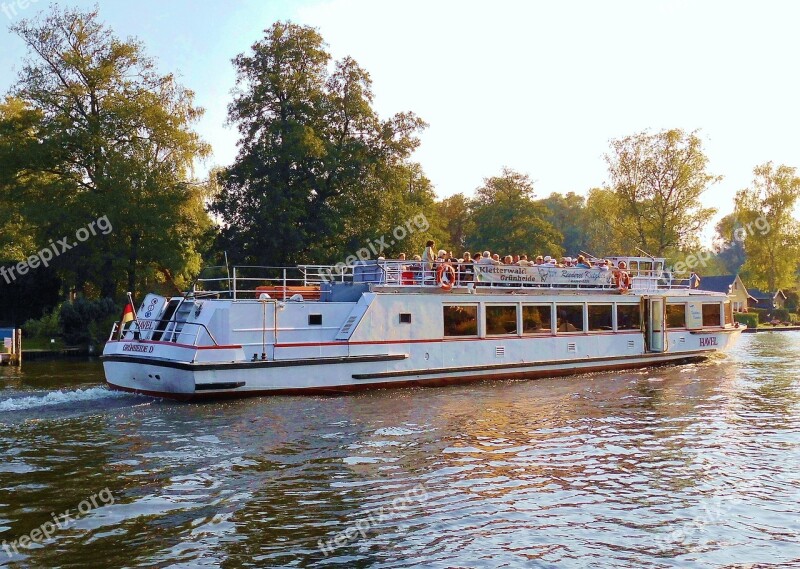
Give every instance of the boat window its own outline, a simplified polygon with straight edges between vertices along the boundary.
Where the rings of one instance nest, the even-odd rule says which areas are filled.
[[[640,323],[640,308],[639,304],[622,304],[617,306],[617,330],[639,330],[641,326]]]
[[[723,304],[725,304],[725,325],[734,325],[733,311],[733,307],[731,301],[727,301]]]
[[[652,271],[653,267],[653,263],[649,261],[641,261],[640,263],[640,267],[641,271],[645,273],[645,276],[647,276],[648,272]]]
[[[686,304],[670,304],[668,303],[666,308],[667,324],[667,328],[686,328]]]
[[[308,324],[309,326],[316,325],[322,325],[322,315],[320,314],[309,314],[308,317]]]
[[[528,305],[522,307],[523,327],[523,333],[528,334],[551,334],[552,310],[551,305],[543,306],[534,306]]]
[[[589,331],[612,331],[612,305],[598,305],[588,304],[588,317]]]
[[[632,274],[634,273],[638,273],[639,265],[638,266],[638,261],[630,261],[628,265],[629,270]]]
[[[720,303],[703,303],[702,307],[703,319],[703,326],[721,326],[721,320]]]
[[[461,306],[443,306],[444,328],[444,336],[478,336],[478,305],[463,305]]]
[[[517,334],[517,306],[506,306],[486,305],[486,335],[502,335]]]
[[[567,332],[584,332],[583,309],[583,305],[562,305],[560,304],[556,306],[557,320],[557,331],[562,333]]]
[[[400,313],[399,316],[399,322],[402,324],[407,323],[405,324],[410,324],[411,322],[411,314],[409,313]]]

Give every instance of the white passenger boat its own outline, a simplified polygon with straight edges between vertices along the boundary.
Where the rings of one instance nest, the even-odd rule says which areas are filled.
[[[301,266],[290,270],[240,266],[216,276],[204,273],[188,294],[170,298],[148,293],[130,324],[115,327],[102,355],[107,383],[115,389],[177,399],[215,398],[294,393],[334,393],[371,388],[439,385],[476,380],[554,376],[604,370],[614,370],[699,360],[730,347],[745,327],[734,323],[731,303],[725,294],[689,288],[687,282],[672,280],[661,258],[613,257],[612,263],[627,262],[628,283],[614,270],[480,265],[425,270],[418,264],[401,261],[367,261],[336,275],[333,267]]]

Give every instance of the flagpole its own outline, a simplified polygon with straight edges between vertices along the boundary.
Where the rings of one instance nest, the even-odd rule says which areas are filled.
[[[134,303],[132,297],[132,293],[128,290],[127,294],[129,302],[133,310],[134,318],[135,323],[136,321],[137,330],[137,334],[140,334],[141,330],[141,326],[138,320],[138,314]]]

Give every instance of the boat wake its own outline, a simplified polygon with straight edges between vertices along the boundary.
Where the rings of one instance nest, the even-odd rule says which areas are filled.
[[[131,395],[123,392],[112,391],[103,386],[85,389],[52,391],[40,396],[24,396],[8,398],[0,402],[0,412],[19,411],[82,402],[131,397]]]

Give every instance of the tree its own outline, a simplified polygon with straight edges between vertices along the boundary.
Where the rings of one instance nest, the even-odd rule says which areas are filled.
[[[717,224],[715,228],[717,236],[713,245],[713,249],[717,252],[717,257],[724,268],[724,272],[735,274],[739,272],[746,259],[744,244],[741,234],[743,228],[735,213],[731,213],[723,217]]]
[[[793,210],[800,194],[800,181],[795,168],[784,165],[776,167],[770,161],[755,168],[752,186],[737,193],[735,215],[741,227],[740,234],[743,239],[746,259],[742,269],[743,276],[751,286],[762,288],[772,292],[780,288],[788,288],[794,285],[796,279],[795,272],[798,266],[797,258],[800,251],[800,226],[793,216]]]
[[[22,260],[35,251],[36,243],[36,227],[25,217],[22,205],[25,187],[37,181],[31,174],[29,166],[36,161],[34,157],[37,153],[37,127],[41,120],[41,114],[27,106],[23,101],[9,96],[0,106],[0,212],[0,261]]]
[[[640,254],[636,249],[639,243],[637,237],[634,221],[624,205],[619,194],[608,188],[594,188],[589,191],[586,201],[585,218],[585,232],[587,247],[587,252],[598,257],[629,254],[634,255]]]
[[[587,231],[588,223],[585,198],[572,192],[565,194],[554,193],[539,202],[548,209],[547,221],[563,234],[564,240],[562,245],[564,250],[571,255],[590,249]]]
[[[449,250],[454,248],[454,254],[458,256],[466,249],[468,236],[474,231],[474,224],[471,214],[472,203],[463,193],[457,193],[436,203],[436,210],[438,218],[447,236],[442,240],[442,246]]]
[[[234,164],[219,174],[220,187],[211,208],[223,221],[223,244],[238,259],[254,264],[283,265],[301,262],[332,262],[391,228],[385,224],[408,214],[408,208],[432,206],[433,193],[408,158],[419,142],[415,134],[426,125],[412,113],[400,113],[388,120],[381,120],[372,108],[373,97],[369,75],[350,57],[334,63],[332,74],[328,71],[331,58],[317,30],[287,22],[276,22],[252,48],[251,53],[239,55],[233,60],[238,73],[236,97],[229,108],[229,120],[237,125],[240,134],[239,153]],[[408,190],[417,181],[414,193]]]
[[[469,248],[476,250],[486,249],[502,254],[535,254],[561,255],[563,236],[547,220],[548,210],[541,204],[534,200],[533,184],[528,176],[504,167],[500,176],[485,178],[483,186],[477,189],[473,212],[474,230],[468,241]]]
[[[45,158],[26,167],[46,177],[48,182],[29,186],[23,199],[27,218],[52,239],[75,235],[75,231],[104,216],[110,221],[113,231],[82,243],[79,251],[58,259],[59,267],[80,290],[96,283],[100,296],[114,296],[118,291],[117,282],[127,277],[127,289],[135,291],[137,284],[151,273],[164,270],[181,278],[196,270],[199,262],[198,240],[210,226],[210,219],[196,216],[204,196],[193,188],[192,163],[208,154],[210,148],[189,128],[203,113],[194,103],[194,94],[177,83],[172,75],[157,74],[154,62],[145,56],[143,46],[136,40],[121,41],[99,21],[97,12],[52,7],[49,13],[34,20],[25,20],[12,27],[30,50],[13,94],[41,115],[36,131]],[[42,208],[41,203],[57,203],[59,208]]]
[[[663,256],[682,248],[697,246],[699,232],[710,220],[716,210],[702,207],[700,196],[711,185],[722,178],[709,174],[706,170],[708,160],[702,150],[701,141],[695,133],[686,133],[678,128],[653,134],[643,132],[610,142],[611,150],[605,157],[609,167],[611,187],[619,197],[623,212],[632,220],[639,247],[657,256]]]

